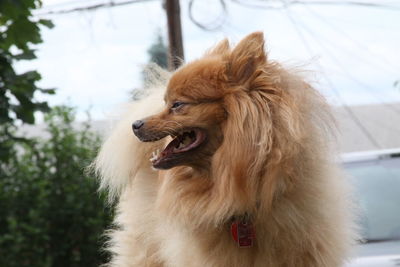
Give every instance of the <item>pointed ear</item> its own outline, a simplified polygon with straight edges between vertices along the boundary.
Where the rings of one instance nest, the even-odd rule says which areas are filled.
[[[264,37],[262,32],[254,32],[241,40],[233,50],[230,56],[229,65],[230,72],[229,74],[232,81],[237,83],[244,84],[248,83],[251,79],[259,67],[264,65],[267,61],[266,56],[264,49]]]
[[[206,52],[206,55],[222,55],[227,53],[230,52],[230,47],[229,42],[227,38],[223,39],[225,40],[220,41],[217,45]]]

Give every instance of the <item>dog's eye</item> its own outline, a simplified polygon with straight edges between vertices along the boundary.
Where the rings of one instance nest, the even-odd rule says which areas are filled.
[[[177,101],[173,103],[171,107],[171,109],[176,109],[184,105],[185,103]]]

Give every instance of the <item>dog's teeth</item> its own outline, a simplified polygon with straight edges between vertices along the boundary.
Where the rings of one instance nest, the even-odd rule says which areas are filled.
[[[153,162],[157,160],[159,156],[159,149],[155,150],[157,151],[153,151],[151,156],[150,161]]]

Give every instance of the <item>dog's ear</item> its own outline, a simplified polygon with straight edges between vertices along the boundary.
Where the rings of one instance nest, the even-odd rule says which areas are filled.
[[[264,50],[264,37],[262,32],[254,32],[243,39],[239,42],[233,50],[230,56],[229,61],[228,69],[230,80],[237,84],[249,86],[252,79],[255,75],[258,69],[266,63],[266,54]]]
[[[223,55],[228,53],[229,51],[230,53],[230,47],[229,42],[227,38],[223,39],[225,40],[220,41],[217,45],[206,52],[206,55]]]

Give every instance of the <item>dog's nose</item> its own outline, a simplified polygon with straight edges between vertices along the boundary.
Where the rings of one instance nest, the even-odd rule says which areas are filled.
[[[144,121],[140,120],[135,121],[132,125],[132,127],[133,131],[137,131],[139,129],[144,125]]]

